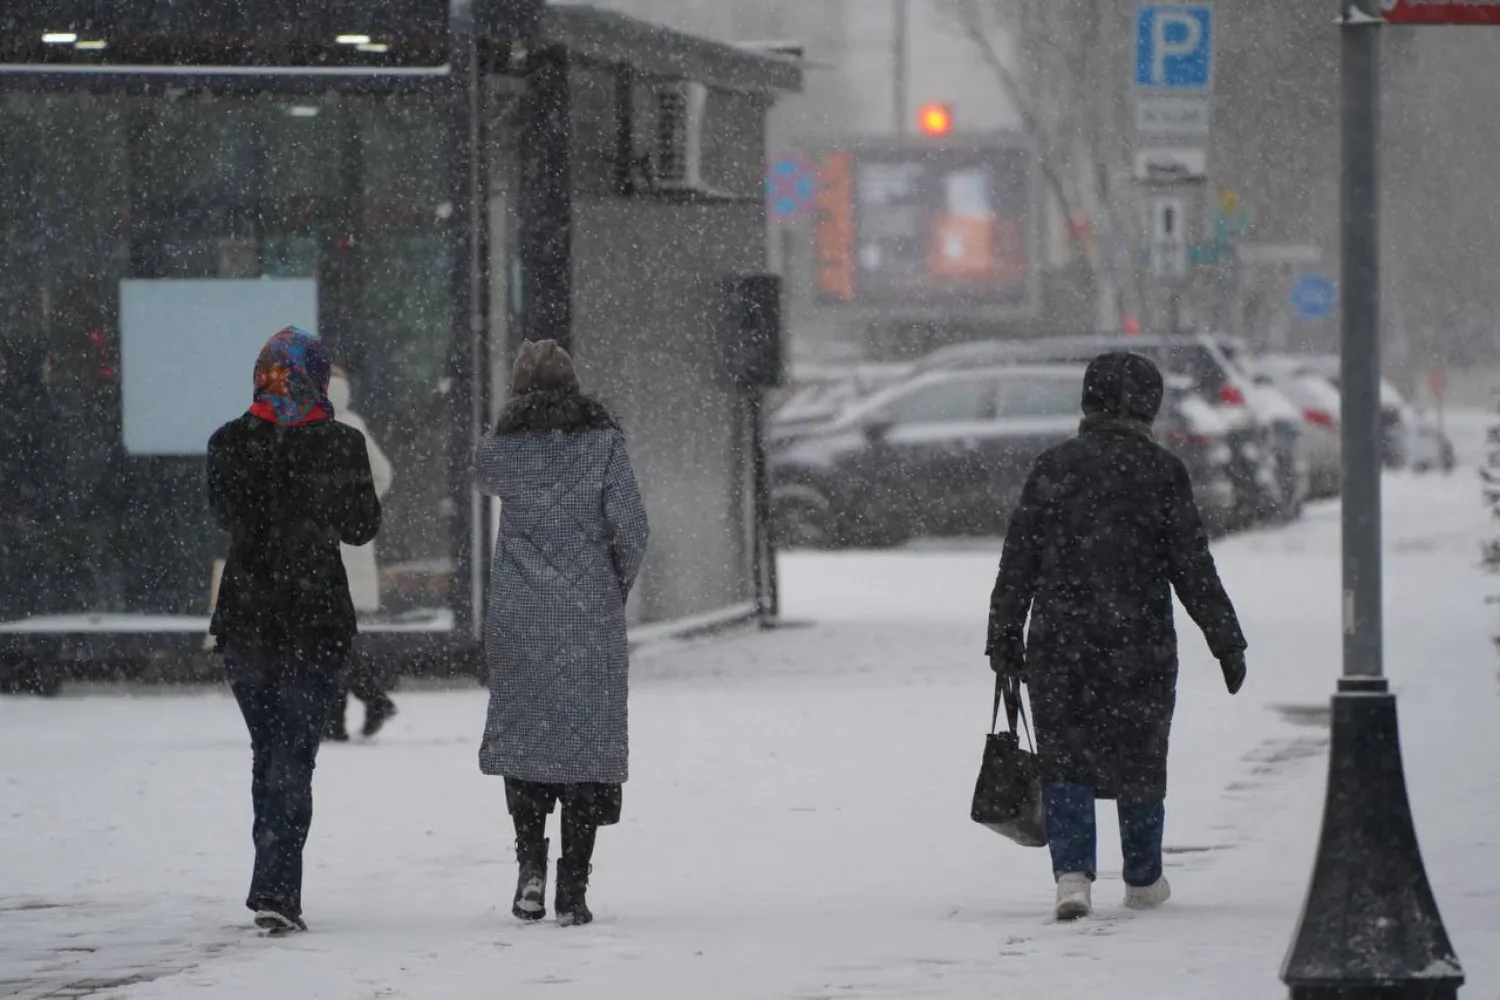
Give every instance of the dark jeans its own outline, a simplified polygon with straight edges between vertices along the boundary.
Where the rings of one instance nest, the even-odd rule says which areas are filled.
[[[247,906],[253,910],[272,908],[292,918],[301,916],[302,854],[312,820],[312,776],[323,727],[342,688],[343,661],[313,661],[301,658],[232,653],[227,660],[229,683],[247,724],[253,752],[252,777],[254,868]]]
[[[1077,784],[1052,784],[1045,789],[1046,827],[1055,876],[1081,872],[1093,879],[1097,869],[1097,843],[1094,788]],[[1161,878],[1163,867],[1162,854],[1165,813],[1163,801],[1120,798],[1117,804],[1124,862],[1123,873],[1125,883],[1133,888],[1153,885]]]

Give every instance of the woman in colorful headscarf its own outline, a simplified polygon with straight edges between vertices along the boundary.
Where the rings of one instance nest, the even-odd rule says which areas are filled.
[[[336,421],[328,396],[330,362],[324,345],[308,332],[289,327],[272,336],[260,353],[254,372],[254,397],[248,412],[215,432],[208,445],[208,497],[216,521],[232,538],[210,629],[225,656],[230,686],[245,718],[252,744],[255,865],[247,903],[258,927],[276,934],[306,929],[301,910],[302,853],[312,816],[311,780],[322,729],[342,688],[345,664],[357,628],[340,546],[366,544],[377,535],[382,515],[362,434]]]

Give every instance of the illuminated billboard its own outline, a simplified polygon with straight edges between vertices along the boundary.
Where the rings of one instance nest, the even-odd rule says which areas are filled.
[[[1039,218],[1034,151],[1025,140],[973,139],[935,142],[927,139],[851,143],[824,151],[820,160],[820,184],[815,226],[815,289],[820,305],[862,308],[888,314],[937,314],[1032,315],[1036,312]]]

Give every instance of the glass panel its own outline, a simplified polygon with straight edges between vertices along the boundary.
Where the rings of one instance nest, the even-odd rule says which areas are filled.
[[[886,418],[900,425],[952,422],[983,419],[989,408],[993,384],[991,380],[971,378],[941,382],[920,388],[893,402],[886,410]]]
[[[1002,383],[998,404],[998,415],[1002,418],[1038,418],[1075,417],[1081,415],[1082,378],[1032,377],[1008,379]]]
[[[396,470],[377,547],[383,602],[374,623],[409,613],[441,623],[450,590],[454,547],[446,368],[451,338],[451,283],[445,116],[436,100],[423,96],[232,96],[177,90],[146,95],[6,93],[0,100],[0,322],[0,566],[0,621],[88,612],[178,616],[162,626],[195,630],[208,610],[212,566],[227,542],[209,523],[201,485],[204,441],[184,455],[183,435],[147,435],[164,454],[140,454],[126,447],[121,388],[121,287],[145,289],[147,302],[184,304],[170,323],[136,312],[125,356],[152,367],[143,382],[159,393],[182,385],[181,406],[198,409],[187,387],[222,381],[229,417],[248,402],[256,331],[207,353],[190,337],[199,324],[223,341],[226,303],[289,301],[275,289],[315,288],[317,330],[351,378],[352,406]],[[273,334],[282,310],[270,307],[258,337]],[[182,298],[161,297],[157,281],[172,281]],[[131,410],[143,414],[171,412],[170,404]]]

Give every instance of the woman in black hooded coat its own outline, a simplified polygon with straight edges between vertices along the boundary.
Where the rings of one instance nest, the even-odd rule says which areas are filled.
[[[1172,599],[1174,589],[1220,663],[1231,695],[1243,684],[1245,639],[1216,569],[1186,469],[1179,459],[1153,441],[1151,427],[1163,399],[1163,378],[1150,359],[1118,351],[1095,358],[1085,373],[1080,434],[1037,459],[1009,527],[991,603],[987,654],[1002,683],[1011,691],[1028,682],[1035,721],[1060,919],[1088,914],[1096,869],[1094,799],[1118,799],[1128,906],[1144,908],[1164,903],[1171,891],[1162,875],[1162,840],[1169,732],[1175,706],[1178,663]]]

